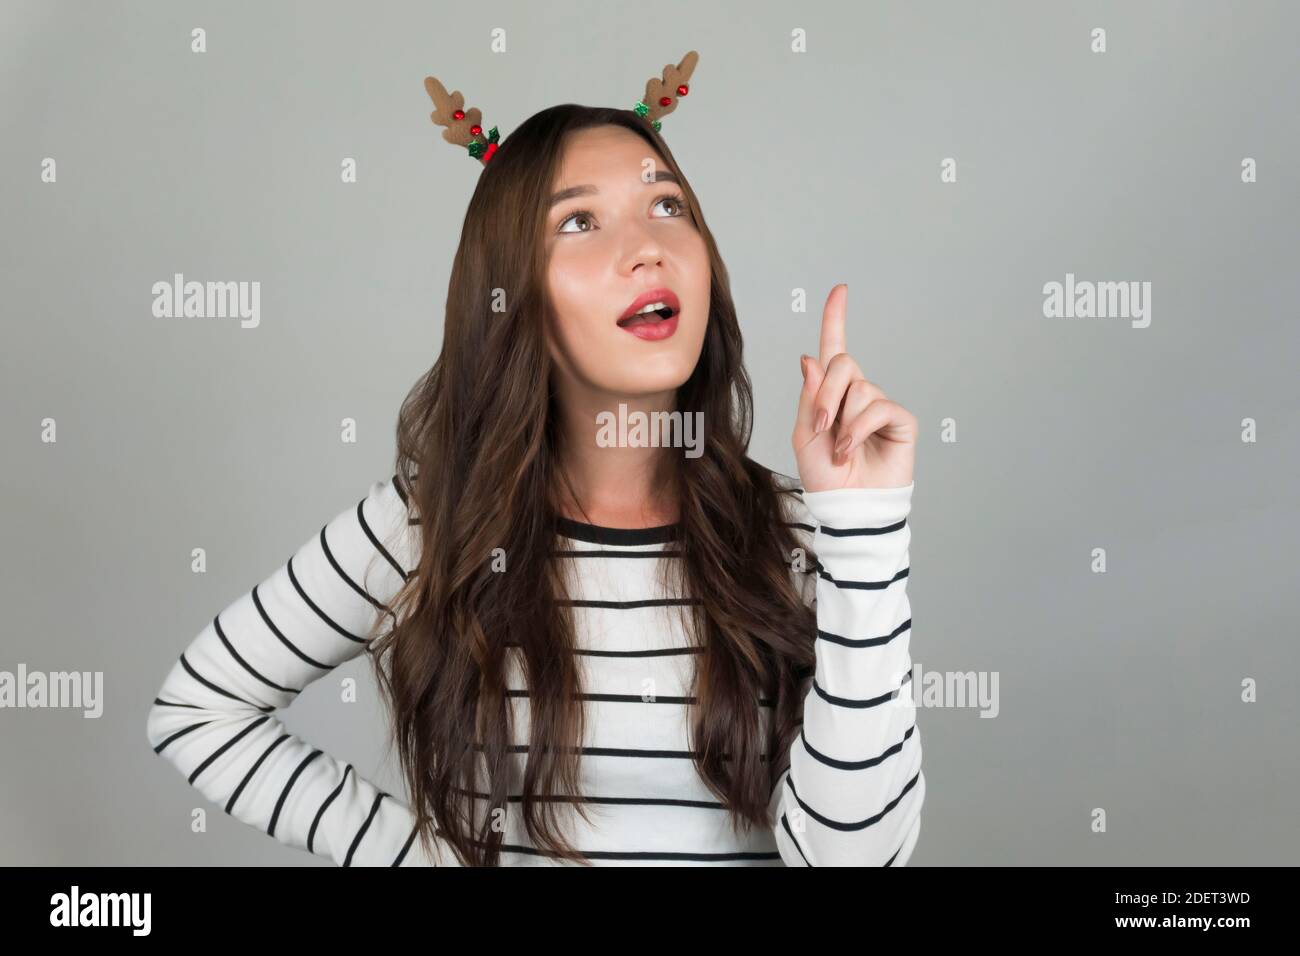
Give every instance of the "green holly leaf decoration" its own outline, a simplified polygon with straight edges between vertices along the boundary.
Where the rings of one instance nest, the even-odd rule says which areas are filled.
[[[476,159],[480,159],[486,151],[487,147],[489,143],[498,143],[499,139],[499,132],[498,128],[494,126],[488,131],[487,138],[487,142],[476,141],[468,144],[467,148],[470,156]]]

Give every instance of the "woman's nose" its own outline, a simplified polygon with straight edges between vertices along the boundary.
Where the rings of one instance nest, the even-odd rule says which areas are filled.
[[[655,234],[651,223],[628,225],[629,235],[625,238],[626,262],[629,269],[640,263],[656,263],[662,260],[663,253],[662,244]]]

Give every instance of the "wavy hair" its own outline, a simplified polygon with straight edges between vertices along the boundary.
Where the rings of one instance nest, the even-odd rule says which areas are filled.
[[[393,624],[370,647],[422,843],[445,840],[464,865],[499,865],[504,828],[495,824],[512,798],[520,802],[525,829],[539,851],[589,864],[564,838],[561,812],[570,804],[589,821],[578,783],[585,716],[564,561],[555,557],[561,441],[546,330],[554,315],[546,291],[545,223],[550,192],[569,133],[610,123],[641,136],[678,177],[693,224],[705,238],[711,270],[710,307],[701,355],[690,377],[677,389],[677,411],[704,413],[705,441],[699,458],[665,456],[680,515],[676,560],[659,562],[688,602],[681,610],[697,661],[689,725],[695,766],[739,827],[767,826],[770,797],[802,718],[801,682],[814,667],[815,616],[792,579],[788,557],[799,547],[780,499],[785,492],[775,474],[748,458],[753,400],[728,276],[693,190],[657,130],[631,110],[564,104],[540,111],[514,130],[481,172],[466,214],[449,282],[441,354],[404,399],[397,424],[396,476],[420,540],[418,564],[388,608]],[[513,759],[512,673],[524,682],[529,740],[521,776]],[[507,573],[494,573],[491,555],[500,547],[508,559]]]

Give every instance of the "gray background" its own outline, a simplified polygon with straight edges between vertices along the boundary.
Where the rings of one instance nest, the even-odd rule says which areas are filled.
[[[821,303],[834,283],[849,282],[849,348],[869,375],[920,418],[912,559],[913,657],[926,670],[999,671],[1001,713],[922,708],[927,796],[914,864],[1273,864],[1296,863],[1297,705],[1297,275],[1297,10],[1286,3],[675,3],[228,3],[5,3],[0,9],[0,189],[3,241],[1,670],[104,670],[106,712],[0,710],[0,863],[257,863],[329,865],[222,815],[146,744],[145,715],[168,669],[205,623],[390,472],[397,405],[438,351],[448,271],[478,167],[439,137],[421,81],[433,72],[508,135],[528,114],[559,101],[632,106],[649,75],[692,48],[701,53],[689,100],[664,123],[730,269],[758,399],[753,457],[788,473],[800,351],[816,352]],[[391,789],[399,780],[372,680],[353,660],[281,714],[288,726]],[[154,319],[150,286],[177,271],[193,279],[262,282],[262,326],[243,330],[236,319]],[[1153,320],[1044,318],[1042,285],[1070,273],[1087,280],[1151,281]],[[362,703],[338,704],[337,677],[362,676]],[[359,160],[359,184],[339,183],[344,156]],[[189,53],[191,27],[207,28],[208,53]],[[209,832],[191,834],[189,812],[207,806]],[[341,418],[359,421],[359,443],[339,442]],[[1089,52],[1094,26],[1107,28],[1109,53]],[[1242,157],[1258,160],[1259,183],[1240,182]],[[194,546],[208,549],[208,574],[189,571]],[[57,185],[39,181],[44,156],[58,160]],[[58,420],[58,444],[38,440],[44,417]],[[958,183],[939,182],[940,161],[958,160]],[[808,289],[809,312],[791,314],[793,288]],[[507,30],[508,53],[489,52],[492,28]],[[1107,549],[1109,573],[1090,571],[1092,548]],[[808,31],[808,53],[789,52],[793,28]],[[1240,441],[1242,418],[1257,419],[1258,443]],[[1259,681],[1258,703],[1240,702],[1245,677]],[[1107,833],[1090,832],[1092,808],[1106,808]],[[956,420],[958,442],[940,441],[943,419]]]

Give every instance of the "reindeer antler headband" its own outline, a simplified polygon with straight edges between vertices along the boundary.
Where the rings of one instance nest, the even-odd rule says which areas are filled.
[[[434,124],[446,127],[442,135],[447,142],[467,148],[469,156],[486,165],[498,148],[499,130],[494,126],[484,135],[481,124],[481,111],[477,108],[464,110],[464,95],[458,90],[449,94],[443,84],[430,75],[425,80],[425,87],[435,106],[431,118]],[[689,93],[688,83],[698,60],[698,53],[690,50],[676,66],[666,64],[660,76],[652,77],[647,81],[644,98],[633,106],[634,112],[648,119],[657,132],[661,127],[660,118],[672,112],[680,99]]]

